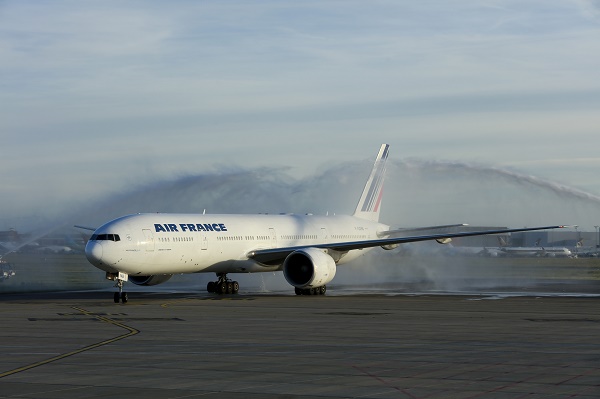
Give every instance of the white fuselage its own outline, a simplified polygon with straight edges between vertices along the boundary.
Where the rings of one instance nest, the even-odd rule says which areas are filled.
[[[111,273],[122,272],[132,276],[143,276],[161,274],[196,273],[200,272],[233,273],[260,272],[281,270],[281,264],[269,265],[259,264],[247,256],[251,251],[281,247],[308,246],[334,242],[349,242],[378,239],[377,232],[388,230],[389,226],[380,223],[349,216],[275,215],[178,214],[136,214],[122,217],[107,223],[96,230],[94,235],[86,246],[86,256],[94,266]],[[337,263],[342,263],[355,259],[368,249],[347,251]]]

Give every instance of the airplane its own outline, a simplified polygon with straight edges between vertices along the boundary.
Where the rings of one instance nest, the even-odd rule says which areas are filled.
[[[124,282],[129,281],[137,285],[150,286],[164,283],[175,274],[192,273],[215,273],[218,280],[207,283],[207,292],[219,294],[237,294],[239,289],[239,283],[228,278],[228,273],[249,273],[282,271],[285,279],[293,287],[297,295],[322,295],[326,293],[326,285],[334,279],[338,265],[354,260],[376,246],[390,251],[404,243],[434,240],[447,244],[452,238],[502,233],[561,228],[565,226],[555,226],[432,234],[405,236],[411,229],[393,230],[390,226],[379,222],[386,165],[390,146],[384,143],[380,149],[353,215],[247,214],[193,214],[143,213],[123,216],[108,222],[97,228],[76,225],[75,227],[94,231],[85,248],[86,257],[92,265],[106,272],[106,278],[115,282],[118,292],[113,293],[115,303],[128,301],[128,295],[123,290]],[[424,228],[412,229],[418,231]]]
[[[535,247],[518,247],[508,245],[502,237],[498,236],[500,246],[496,247],[464,246],[454,246],[448,244],[450,250],[446,253],[450,255],[467,256],[500,257],[546,257],[550,258],[561,257],[574,257],[574,253],[566,247],[546,246],[539,246],[539,239]]]
[[[573,253],[567,247],[540,246],[540,240],[538,239],[535,244],[535,247],[517,247],[508,245],[505,239],[498,237],[500,247],[495,249],[509,256],[520,256],[543,257],[573,257]]]
[[[537,257],[574,257],[573,253],[568,248],[564,247],[499,247],[500,251],[510,256]]]

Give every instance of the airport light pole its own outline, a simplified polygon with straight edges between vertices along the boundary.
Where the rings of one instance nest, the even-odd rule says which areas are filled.
[[[579,249],[579,240],[578,236],[579,236],[578,228],[579,226],[577,225],[572,226],[574,227],[576,233],[575,237],[576,235],[575,251],[576,255],[578,255]]]

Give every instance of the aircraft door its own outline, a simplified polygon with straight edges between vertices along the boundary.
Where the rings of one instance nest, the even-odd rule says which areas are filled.
[[[274,228],[269,228],[270,242],[272,248],[276,248],[277,246],[277,239],[276,232]]]
[[[147,252],[153,252],[155,248],[154,236],[153,235],[152,231],[148,229],[143,229],[144,240],[140,244],[144,246]]]
[[[328,240],[328,236],[327,229],[325,228],[321,228],[321,239],[325,242],[329,241]]]

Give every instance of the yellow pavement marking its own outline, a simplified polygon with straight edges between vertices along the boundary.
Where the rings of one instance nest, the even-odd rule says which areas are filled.
[[[98,320],[124,329],[128,331],[127,333],[122,335],[87,346],[80,349],[59,355],[42,361],[17,368],[6,372],[0,373],[0,378],[18,373],[53,362],[90,350],[130,337],[139,333],[140,331],[132,327],[106,317],[95,314],[94,313],[78,307],[72,307],[72,308],[81,312],[86,315],[93,317]]]

